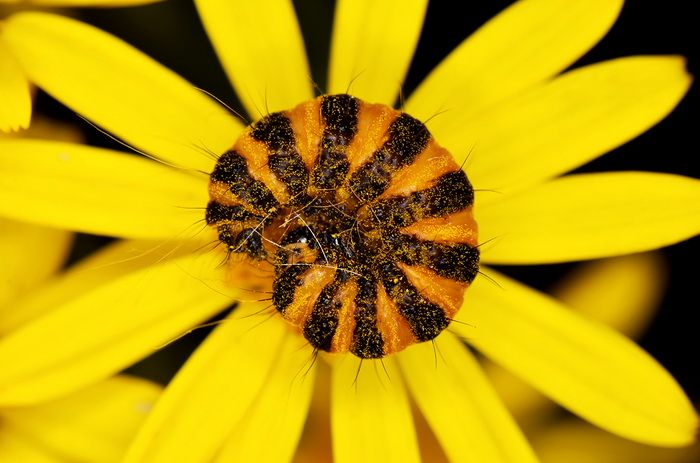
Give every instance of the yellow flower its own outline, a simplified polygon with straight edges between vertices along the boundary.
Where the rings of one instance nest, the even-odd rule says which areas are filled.
[[[0,99],[3,103],[0,107],[0,132],[7,132],[16,131],[21,128],[26,129],[29,125],[31,114],[30,80],[22,70],[19,62],[10,48],[0,39]],[[43,7],[62,7],[93,6],[97,7],[134,5],[153,2],[160,0],[0,0],[0,16],[4,13],[3,8],[14,11],[26,6]]]
[[[79,22],[47,14],[27,13],[10,17],[1,34],[28,76],[46,92],[131,145],[180,170],[121,153],[75,145],[11,140],[0,144],[0,214],[57,227],[127,238],[82,263],[20,307],[27,312],[53,307],[40,318],[15,330],[0,343],[0,404],[32,402],[112,374],[238,299],[242,306],[204,342],[175,378],[133,444],[126,461],[285,461],[293,455],[311,397],[315,368],[309,368],[310,349],[277,318],[266,321],[253,315],[266,307],[255,295],[227,284],[216,253],[192,252],[206,198],[206,181],[215,159],[202,153],[224,153],[242,131],[242,124],[188,83],[116,38]],[[450,54],[406,101],[405,111],[422,120],[449,108],[428,124],[435,138],[462,162],[470,145],[478,150],[467,172],[477,189],[497,189],[501,194],[479,194],[475,202],[481,241],[498,238],[481,248],[484,263],[532,264],[594,258],[652,249],[683,240],[699,232],[700,181],[680,176],[638,172],[562,175],[630,139],[662,119],[684,95],[691,82],[680,57],[646,56],[618,59],[559,74],[600,39],[615,20],[622,1],[523,0],[496,17]],[[698,418],[678,385],[656,362],[627,339],[599,323],[590,322],[553,299],[488,269],[499,286],[477,277],[451,330],[436,339],[437,355],[430,344],[419,344],[378,364],[367,360],[356,382],[357,358],[331,355],[331,400],[334,456],[337,461],[418,461],[408,390],[449,457],[455,461],[535,461],[534,454],[470,353],[454,333],[570,410],[594,424],[631,439],[658,445],[681,446],[693,441]],[[313,97],[303,44],[290,1],[201,0],[196,2],[207,33],[250,115],[289,108]],[[364,100],[392,104],[409,63],[425,13],[426,2],[343,1],[337,5],[328,92],[343,92],[352,80],[351,92]]]

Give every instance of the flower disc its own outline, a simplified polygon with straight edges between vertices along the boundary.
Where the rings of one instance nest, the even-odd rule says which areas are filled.
[[[410,344],[433,339],[446,328],[461,305],[465,289],[478,273],[477,227],[472,214],[473,190],[466,176],[448,152],[437,144],[423,123],[386,105],[365,103],[347,94],[318,97],[287,111],[270,114],[248,127],[230,150],[222,155],[210,177],[210,199],[205,216],[208,224],[217,227],[219,238],[230,252],[274,265],[273,304],[283,317],[297,327],[315,348],[331,352],[351,352],[361,358],[379,358],[401,350]]]

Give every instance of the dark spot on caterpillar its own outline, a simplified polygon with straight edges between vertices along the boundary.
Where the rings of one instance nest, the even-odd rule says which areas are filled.
[[[268,187],[262,182],[253,178],[250,173],[245,158],[235,151],[229,151],[220,157],[210,178],[214,182],[220,182],[228,186],[231,192],[241,200],[242,204],[248,204],[253,208],[262,211],[266,211],[278,206],[277,201]]]
[[[325,126],[319,148],[319,157],[313,172],[313,182],[316,187],[325,189],[338,188],[348,172],[349,164],[346,154],[347,146],[356,134],[358,118],[359,104],[358,100],[348,95],[335,95],[322,98],[320,107],[321,113]]]
[[[392,174],[402,167],[411,164],[419,153],[423,151],[430,137],[428,130],[420,121],[402,112],[389,127],[387,141],[373,155],[350,179],[350,188],[361,201],[365,203],[374,199],[384,192],[391,180]]]

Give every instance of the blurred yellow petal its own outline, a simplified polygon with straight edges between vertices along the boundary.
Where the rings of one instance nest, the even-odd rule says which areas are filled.
[[[632,253],[667,246],[692,237],[700,232],[700,180],[676,175],[644,172],[616,172],[608,173],[573,175],[553,180],[515,195],[509,195],[481,207],[476,212],[482,242],[494,239],[482,248],[482,261],[492,263],[526,264],[560,262]]]
[[[254,402],[225,442],[215,461],[220,463],[241,461],[282,462],[291,461],[297,447],[309,408],[316,370],[312,364],[315,360],[312,350],[306,341],[297,336],[287,335],[262,389]]]
[[[64,459],[58,455],[52,454],[50,450],[38,447],[35,442],[18,432],[8,427],[3,427],[0,431],[0,461],[15,463],[66,463]]]
[[[658,254],[646,253],[595,261],[579,266],[551,291],[554,297],[587,318],[601,322],[633,338],[641,334],[650,322],[655,311],[659,306],[667,277],[667,269],[665,263]],[[486,361],[484,367],[491,383],[503,399],[511,413],[522,423],[546,419],[549,415],[545,412],[554,410],[553,403],[543,395],[499,365]]]
[[[354,357],[346,356],[332,365],[331,392],[331,420],[334,462],[339,463],[346,463],[362,461],[371,461],[391,463],[396,462],[408,463],[420,461],[417,439],[405,388],[401,380],[399,371],[392,358],[384,358],[381,365],[379,360],[368,360],[360,361]]]
[[[10,48],[5,44],[0,34],[0,102],[0,131],[15,131],[29,126],[31,114],[31,100],[29,83],[23,72],[19,63],[14,56]]]
[[[655,253],[644,253],[596,261],[580,266],[554,288],[552,292],[554,297],[586,317],[603,323],[632,338],[640,336],[647,327],[661,302],[668,275],[667,265],[660,255]]]
[[[0,218],[0,276],[0,318],[5,317],[5,311],[11,312],[16,310],[15,306],[9,303],[20,298],[56,272],[64,262],[72,242],[72,233],[60,230],[35,226]]]
[[[596,428],[584,422],[572,420],[568,423],[561,423],[533,436],[533,444],[543,463],[694,463],[700,462],[700,445],[696,444],[691,447],[676,449],[653,447],[626,440]]]
[[[489,382],[502,400],[510,414],[526,433],[551,418],[551,413],[559,409],[553,401],[526,382],[516,376],[508,370],[486,359],[482,359],[482,365]]]
[[[224,68],[238,95],[251,117],[258,118],[275,111],[285,110],[313,97],[311,75],[308,65],[302,37],[291,0],[265,0],[252,2],[245,0],[196,0],[197,9],[210,39]]]
[[[450,461],[499,462],[536,462],[537,458],[505,407],[492,388],[476,360],[453,334],[446,333],[437,338],[435,345],[424,343],[412,346],[398,356],[405,378],[414,398],[442,446]]]
[[[431,130],[441,136],[460,126],[460,122],[476,115],[492,105],[558,73],[570,65],[597,43],[614,23],[623,4],[623,0],[520,0],[487,23],[468,38],[434,69],[407,102],[407,112],[424,120],[442,111],[447,111],[429,122]]]
[[[106,7],[129,6],[160,2],[164,0],[0,0],[0,3],[4,2],[15,3],[30,3],[36,5],[43,5],[51,7]]]
[[[495,189],[500,194],[481,195],[480,202],[496,200],[503,194],[528,187],[575,168],[636,137],[667,116],[683,97],[691,84],[692,79],[685,69],[685,59],[675,56],[638,56],[618,59],[589,66],[570,72],[548,83],[542,84],[472,120],[464,121],[458,130],[435,134],[438,140],[459,157],[465,158],[471,147],[472,151],[467,168],[471,181],[479,188]]]
[[[97,287],[89,287],[90,278],[85,278],[83,292],[57,306],[53,310],[13,331],[0,339],[0,402],[3,406],[29,404],[55,397],[112,374],[153,352],[165,343],[221,310],[233,300],[232,296],[212,287],[224,280],[223,270],[219,265],[222,256],[210,253],[204,255],[192,254],[158,263],[114,278]]]
[[[420,34],[427,6],[427,0],[410,0],[406,1],[340,0],[336,6],[330,58],[328,92],[332,94],[348,92],[366,101],[391,105],[395,102],[411,60]]]
[[[78,143],[84,142],[84,138],[82,132],[76,125],[49,118],[39,114],[35,114],[32,118],[31,125],[25,130],[9,133],[0,133],[0,140],[10,138],[14,139],[23,138],[27,138]]]
[[[30,79],[52,96],[116,136],[162,160],[179,166],[210,172],[215,162],[210,153],[221,154],[232,145],[242,128],[241,124],[216,102],[171,71],[116,37],[84,23],[61,16],[35,12],[15,14],[7,20],[3,29],[3,36],[19,59]]]
[[[330,462],[333,460],[331,443],[332,439],[332,432],[330,424],[330,399],[331,365],[326,361],[327,357],[321,353],[321,359],[315,363],[313,367],[315,378],[311,401],[307,417],[301,438],[292,461],[298,463]]]
[[[0,140],[0,213],[8,217],[53,227],[70,229],[89,233],[125,237],[170,239],[191,237],[202,228],[196,223],[204,217],[203,208],[208,201],[206,179],[175,170],[144,158],[114,151],[67,143],[18,139],[14,140]]]
[[[416,406],[412,406],[415,428],[418,436],[421,461],[433,463],[451,463],[443,448],[422,413],[418,410]]]
[[[464,305],[457,318],[467,324],[457,323],[450,326],[488,357],[511,371],[571,411],[602,428],[633,440],[661,446],[680,446],[693,442],[698,423],[696,413],[678,384],[658,363],[631,341],[604,325],[587,320],[550,298],[489,269],[487,273],[497,282],[498,286],[485,278],[477,278],[470,288]]]
[[[55,455],[60,455],[67,461],[104,462],[118,462],[126,450],[128,445],[160,394],[160,387],[146,380],[125,376],[116,376],[54,401],[29,407],[4,409],[2,413],[3,431],[5,426],[9,426],[30,438],[37,445],[51,450]]]
[[[280,350],[286,327],[279,318],[268,319],[266,314],[255,313],[265,306],[251,303],[241,308],[219,326],[194,353],[170,384],[137,436],[123,463],[145,462],[152,463],[181,461],[190,462],[200,462],[211,461],[227,436],[234,431],[237,425],[263,388]],[[270,435],[258,435],[257,445],[275,445]]]

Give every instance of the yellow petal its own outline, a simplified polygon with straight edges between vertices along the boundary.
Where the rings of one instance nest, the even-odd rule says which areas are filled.
[[[420,461],[417,439],[406,392],[393,358],[384,358],[381,365],[379,360],[365,360],[361,362],[354,357],[346,356],[333,365],[331,383],[331,422],[334,462],[339,463],[365,461],[392,462],[416,462]]]
[[[196,5],[205,28],[223,66],[239,97],[251,117],[257,118],[272,112],[291,108],[301,102],[313,98],[311,76],[306,57],[303,41],[291,0],[265,0],[253,2],[242,0],[196,0]]]
[[[15,306],[9,303],[20,298],[56,272],[63,263],[67,254],[72,241],[72,234],[65,231],[29,225],[0,218],[0,276],[0,318],[4,317],[6,311],[11,312],[16,310]]]
[[[0,140],[0,213],[8,217],[48,226],[104,235],[143,238],[190,238],[202,228],[201,222],[208,199],[205,179],[164,166],[144,158],[108,150],[67,143],[29,140]]]
[[[677,449],[662,448],[649,446],[623,439],[579,421],[570,420],[569,422],[559,423],[534,436],[533,443],[543,463],[697,463],[700,459],[700,445],[696,444],[692,447]]]
[[[494,240],[484,246],[482,256],[484,262],[517,264],[558,262],[603,257],[638,252],[666,246],[690,238],[700,232],[700,180],[674,175],[643,172],[607,173],[572,175],[551,181],[517,194],[504,197],[477,210],[481,241]]]
[[[311,348],[303,338],[295,335],[287,335],[261,391],[255,401],[226,440],[215,461],[221,463],[241,461],[282,462],[291,461],[297,447],[308,411],[315,378],[315,359]]]
[[[29,126],[31,114],[31,101],[29,83],[23,72],[19,63],[13,55],[12,51],[4,42],[1,34],[0,36],[0,102],[0,131],[15,131]]]
[[[160,387],[148,381],[126,376],[116,376],[54,401],[29,407],[11,408],[2,410],[3,428],[9,426],[30,438],[37,445],[51,450],[55,455],[60,455],[67,461],[104,462],[118,462],[126,450],[128,444],[147,415],[160,393]]]
[[[33,320],[82,295],[87,289],[97,287],[134,271],[141,270],[170,256],[183,254],[178,249],[180,243],[163,244],[147,241],[116,241],[71,266],[69,270],[57,276],[53,280],[33,289],[32,293],[13,304],[13,310],[6,311],[0,319],[0,337]]]
[[[438,134],[437,139],[459,156],[465,157],[469,149],[473,149],[467,168],[470,178],[477,188],[497,190],[501,195],[536,184],[582,165],[642,133],[662,119],[676,106],[690,86],[692,79],[685,69],[685,59],[675,56],[637,56],[600,63],[572,71],[548,83],[542,84],[472,120],[463,122],[460,129]],[[499,194],[484,195],[480,200],[498,200]]]
[[[590,262],[580,266],[564,279],[552,292],[557,299],[587,318],[601,322],[630,337],[637,337],[647,327],[659,305],[665,284],[667,269],[665,263],[658,254],[645,253]],[[549,418],[548,412],[554,411],[553,403],[540,393],[505,369],[496,364],[486,361],[484,367],[490,381],[519,423],[530,423]]]
[[[426,119],[442,111],[447,111],[431,121],[431,130],[441,135],[454,129],[464,118],[473,116],[494,104],[560,72],[574,62],[600,40],[617,19],[623,0],[520,0],[487,23],[466,40],[435,68],[407,102],[407,111],[420,119]]]
[[[329,70],[328,93],[350,93],[366,101],[391,105],[395,102],[411,60],[420,34],[427,5],[427,0],[416,0],[402,1],[342,0],[336,5]]]
[[[437,339],[435,345],[423,343],[411,347],[398,355],[404,376],[414,398],[442,446],[450,461],[499,462],[536,462],[537,458],[505,407],[488,382],[476,360],[468,351],[465,346],[450,333],[445,333]]]
[[[248,304],[248,309],[243,309],[241,314],[236,312],[214,331],[197,350],[173,380],[138,434],[125,459],[125,463],[142,462],[152,463],[181,461],[192,462],[211,461],[227,436],[233,431],[263,387],[278,354],[287,328],[281,320],[253,313],[265,307],[261,304]],[[258,445],[275,445],[267,436],[259,436]]]
[[[693,441],[698,423],[696,414],[680,387],[658,363],[631,341],[604,325],[587,320],[548,297],[489,269],[488,273],[499,285],[479,277],[471,286],[458,319],[470,325],[455,323],[452,328],[492,360],[507,368],[563,406],[594,424],[627,438],[654,445],[667,446],[685,445]]]
[[[90,277],[85,278],[83,292],[59,305],[49,312],[17,329],[0,339],[0,404],[4,405],[33,403],[60,395],[110,375],[151,353],[186,330],[221,310],[232,301],[232,297],[212,287],[224,279],[223,270],[220,266],[221,256],[209,253],[204,255],[192,254],[158,263],[114,278],[97,287],[89,287]]]
[[[65,463],[65,461],[61,456],[54,454],[48,449],[38,447],[35,442],[8,426],[4,426],[0,431],[0,461],[16,463]]]
[[[122,41],[96,28],[72,19],[44,13],[19,13],[9,18],[4,26],[3,36],[19,59],[30,79],[58,100],[126,142],[167,162],[180,166],[209,172],[214,164],[213,154],[221,154],[232,145],[242,126],[218,104],[180,77]]]

